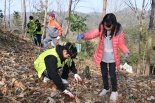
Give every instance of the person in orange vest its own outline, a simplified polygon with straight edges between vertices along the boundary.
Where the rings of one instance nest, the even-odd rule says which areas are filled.
[[[54,45],[54,47],[58,44],[60,44],[61,40],[62,32],[62,28],[58,22],[56,21],[55,20],[55,14],[52,12],[51,12],[47,15],[49,15],[50,21],[48,22],[48,26],[47,30],[46,37],[44,40],[43,46],[44,44],[44,49],[48,49],[48,42],[50,42],[50,40],[53,47]]]

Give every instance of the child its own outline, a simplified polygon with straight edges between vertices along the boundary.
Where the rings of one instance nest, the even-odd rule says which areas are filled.
[[[108,74],[110,75],[111,82],[112,88],[112,92],[110,98],[112,101],[116,101],[118,96],[117,88],[117,84],[116,69],[119,70],[120,64],[120,58],[118,50],[119,48],[123,53],[125,58],[127,60],[129,51],[125,44],[124,39],[124,34],[120,23],[118,23],[116,18],[114,14],[112,13],[108,13],[110,14],[106,14],[100,24],[99,23],[99,28],[95,29],[94,31],[83,33],[77,36],[77,40],[83,39],[85,40],[89,40],[98,37],[100,38],[100,41],[93,58],[94,58],[94,62],[98,65],[100,65],[101,69],[102,76],[104,87],[99,96],[103,96],[109,91]]]
[[[28,31],[27,31],[29,34],[31,38],[33,43],[34,43],[34,39],[36,27],[33,16],[29,16],[29,21],[27,25]]]
[[[37,39],[34,40],[36,45],[41,46],[41,42],[42,34],[42,29],[41,24],[37,18],[35,21],[36,26],[35,37]]]
[[[51,42],[51,45],[55,47],[57,44],[62,44],[60,43],[61,41],[62,31],[62,27],[60,25],[55,19],[55,14],[52,12],[51,12],[47,15],[49,15],[50,21],[49,20],[48,25],[46,37],[43,42],[44,48],[45,50],[48,49],[48,42]]]
[[[63,46],[59,45],[58,44],[55,48],[49,49],[45,51],[41,54],[39,56],[35,61],[34,64],[34,66],[37,72],[39,77],[42,77],[40,76],[44,75],[44,80],[42,81],[46,82],[51,79],[55,84],[59,90],[60,90],[65,94],[69,96],[71,98],[75,98],[75,97],[71,92],[67,90],[64,84],[68,84],[68,80],[67,82],[69,72],[70,70],[74,73],[74,77],[77,82],[78,82],[82,81],[81,77],[77,74],[77,68],[76,70],[74,61],[71,60],[76,57],[77,53],[77,49],[76,48],[72,43],[68,42]],[[62,74],[60,77],[59,73],[59,70],[57,70],[61,68],[63,68]]]

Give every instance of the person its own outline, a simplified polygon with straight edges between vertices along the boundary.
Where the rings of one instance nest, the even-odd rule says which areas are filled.
[[[50,18],[50,22],[49,20],[48,25],[46,37],[43,42],[45,43],[43,43],[45,51],[48,47],[48,42],[52,41],[51,42],[51,45],[55,47],[58,43],[59,45],[61,41],[62,32],[62,28],[58,22],[56,21],[55,20],[55,14],[52,12],[51,12],[48,14]]]
[[[29,16],[29,21],[27,25],[28,30],[27,31],[29,34],[31,38],[33,43],[34,43],[34,38],[36,27],[33,16]]]
[[[98,46],[93,57],[94,62],[98,65],[100,65],[101,69],[102,76],[104,87],[99,96],[105,96],[108,91],[109,93],[108,73],[110,76],[112,88],[112,92],[110,96],[110,100],[115,101],[116,101],[118,97],[117,87],[117,83],[116,68],[119,72],[120,62],[120,58],[118,49],[119,49],[123,52],[125,60],[126,59],[128,58],[129,50],[125,44],[124,37],[124,35],[121,24],[118,22],[117,21],[116,17],[113,13],[109,13],[107,14],[106,14],[100,24],[99,23],[99,28],[96,29],[90,32],[83,33],[78,35],[77,38],[77,40],[82,40],[80,39],[89,40],[98,37],[100,38],[100,41]]]
[[[35,40],[34,38],[34,43],[39,46],[41,46],[41,42],[42,34],[42,29],[41,24],[37,18],[35,21],[36,28],[35,33],[35,38],[34,36]]]
[[[44,77],[43,81],[46,82],[50,79],[51,81],[52,79],[54,83],[60,91],[67,95],[71,98],[75,98],[75,96],[68,90],[66,88],[65,84],[68,84],[68,80],[67,82],[69,72],[70,70],[74,73],[74,77],[77,82],[81,82],[82,81],[81,77],[77,74],[77,69],[75,68],[75,64],[73,60],[76,56],[77,54],[77,50],[75,46],[72,43],[68,42],[63,46],[61,45],[57,45],[55,48],[49,49],[45,51],[41,54],[39,56],[35,61],[34,64],[34,66],[38,74],[38,76],[39,78],[44,75]],[[62,73],[62,74],[60,77],[58,70],[58,69],[63,68]]]

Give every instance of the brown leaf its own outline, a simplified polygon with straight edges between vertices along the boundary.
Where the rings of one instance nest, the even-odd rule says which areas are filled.
[[[155,88],[155,80],[152,80],[151,82],[152,86],[154,86]]]
[[[6,87],[2,87],[0,90],[0,91],[3,95],[7,95],[8,93],[8,88]]]
[[[81,103],[79,98],[77,97],[75,97],[75,102],[77,103]]]
[[[27,89],[26,88],[23,84],[23,83],[19,81],[14,78],[12,80],[12,87],[17,87],[22,89],[23,91]]]

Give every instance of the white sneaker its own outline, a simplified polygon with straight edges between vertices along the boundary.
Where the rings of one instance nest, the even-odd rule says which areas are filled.
[[[68,84],[69,82],[65,79],[61,78],[61,79],[63,83],[64,84]]]
[[[110,96],[110,100],[115,101],[118,99],[118,92],[112,92]]]
[[[109,91],[110,90],[103,89],[99,95],[99,96],[103,96],[107,94]]]
[[[45,77],[44,76],[43,82],[46,83],[50,80],[49,78]]]

